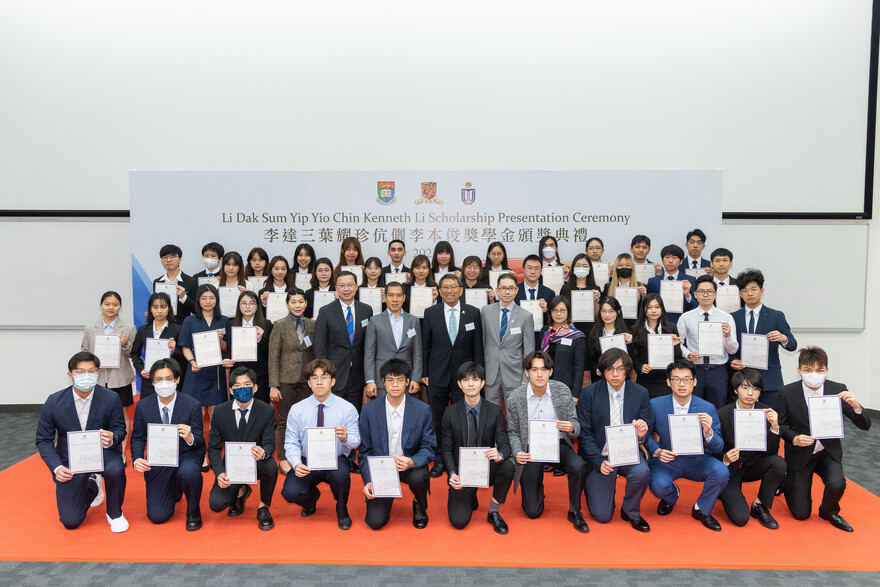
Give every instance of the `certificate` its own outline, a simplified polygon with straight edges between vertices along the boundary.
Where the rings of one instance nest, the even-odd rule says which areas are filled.
[[[385,277],[386,284],[391,283],[398,283],[405,284],[408,278],[409,273],[403,272],[398,273],[386,272]]]
[[[653,263],[646,263],[642,264],[635,264],[635,274],[637,282],[647,283],[649,279],[653,278],[656,274],[656,272]]]
[[[250,291],[257,293],[266,286],[266,283],[268,279],[268,276],[252,276],[247,278],[246,279],[246,288]]]
[[[683,282],[676,280],[661,280],[660,285],[660,295],[667,313],[683,313],[684,303]]]
[[[378,287],[363,287],[358,289],[358,296],[360,301],[372,307],[374,316],[382,313],[382,289]]]
[[[353,266],[342,266],[339,271],[348,271],[354,274],[356,279],[356,284],[360,285],[364,283],[363,278],[363,267],[358,265]]]
[[[530,420],[528,426],[528,439],[529,453],[533,462],[559,463],[560,459],[559,444],[560,440],[559,431],[556,426],[556,421],[552,420]]]
[[[734,409],[734,448],[744,451],[767,451],[766,416],[764,411],[759,409],[748,410],[744,409]]]
[[[231,327],[232,360],[238,362],[258,361],[257,352],[257,329],[254,327]]]
[[[488,304],[488,295],[486,289],[465,289],[465,303],[479,309]]]
[[[724,354],[724,338],[721,322],[716,322],[700,321],[698,324],[698,338],[697,353],[702,356],[717,357],[722,357]]]
[[[225,470],[227,476],[231,484],[253,484],[257,483],[257,463],[252,453],[251,447],[255,446],[255,442],[225,442],[224,456]]]
[[[690,276],[696,279],[702,275],[707,274],[704,268],[685,268],[686,275]]]
[[[458,474],[460,482],[463,487],[471,487],[484,488],[489,487],[490,464],[489,459],[486,458],[485,453],[490,448],[486,447],[460,447],[459,452],[459,459]]]
[[[702,426],[697,413],[689,414],[669,414],[668,419],[671,448],[672,452],[679,456],[690,455],[700,455],[704,453],[703,444],[703,433]]]
[[[163,359],[167,359],[171,357],[171,351],[168,345],[170,340],[149,338],[145,340],[145,347],[144,370],[149,371],[156,361]]]
[[[214,330],[192,333],[193,343],[193,350],[197,366],[202,368],[221,364],[222,360],[220,341],[218,332]]]
[[[638,289],[633,287],[616,287],[614,296],[621,305],[623,319],[638,319]]]
[[[488,275],[489,283],[490,288],[494,290],[497,289],[498,280],[500,276],[504,274],[509,273],[514,274],[509,270],[500,269],[502,270],[490,270]]]
[[[80,473],[103,472],[104,468],[103,457],[103,448],[99,430],[92,430],[88,431],[71,431],[67,433],[68,449],[68,468],[74,473]]]
[[[304,291],[311,289],[311,283],[312,273],[295,273],[295,287]]]
[[[533,316],[534,330],[536,332],[540,331],[543,326],[543,313],[540,307],[540,300],[522,300],[518,303],[522,308],[530,312]]]
[[[268,292],[266,308],[266,318],[270,321],[274,322],[288,315],[289,311],[286,304],[287,292]]]
[[[741,334],[740,358],[744,366],[757,369],[764,370],[768,370],[769,352],[769,341],[766,335],[750,334]]]
[[[148,423],[147,434],[147,446],[146,459],[150,466],[175,467],[179,467],[179,433],[176,425],[170,424]]]
[[[207,277],[209,276],[204,276],[198,278],[197,282],[199,287],[208,284],[214,286],[215,288],[219,287],[219,277],[215,276]]]
[[[823,395],[807,398],[810,426],[810,436],[819,439],[844,438],[842,407],[840,397]]]
[[[617,348],[622,350],[625,352],[627,351],[625,339],[623,334],[617,334],[613,335],[599,337],[600,351],[604,354],[608,349]]]
[[[612,467],[630,465],[634,465],[639,463],[639,453],[637,433],[634,424],[628,424],[616,426],[606,426],[605,428],[608,451],[608,460]]]
[[[555,296],[559,294],[564,284],[564,268],[561,266],[554,266],[552,267],[544,267],[542,270],[542,279],[543,285],[553,290]]]
[[[665,370],[674,360],[674,344],[673,335],[669,334],[648,334],[647,341],[648,354],[649,364],[652,369],[658,369]]]
[[[237,286],[224,286],[219,288],[220,308],[222,314],[230,318],[235,318],[240,292]]]
[[[324,292],[314,291],[313,294],[313,316],[316,320],[321,309],[322,308],[336,300],[335,292],[331,291]]]
[[[418,287],[414,286],[410,288],[410,298],[409,302],[410,306],[410,313],[417,318],[424,318],[425,309],[433,305],[433,288],[429,287]]]
[[[120,367],[121,343],[120,335],[113,334],[109,335],[101,334],[95,334],[93,349],[93,353],[99,358],[101,368],[116,368]]]
[[[601,288],[605,286],[610,281],[610,264],[606,263],[592,263],[595,283]]]
[[[715,304],[718,309],[730,313],[740,309],[741,305],[741,300],[738,286],[726,285],[724,286],[718,286],[717,288]]]
[[[177,287],[177,283],[157,282],[153,284],[155,293],[166,293],[169,297],[171,301],[171,307],[175,315],[177,314],[177,304],[178,300]]]
[[[434,278],[435,284],[436,282],[439,288],[440,281],[442,277],[450,272],[446,271],[448,272],[435,272],[434,274]]]
[[[374,497],[383,497],[398,498],[402,497],[399,475],[394,458],[390,456],[369,456],[367,459]]]
[[[331,427],[314,427],[306,429],[306,453],[309,470],[338,470],[337,449],[337,440],[335,428]]]
[[[595,307],[594,294],[592,289],[586,290],[571,290],[571,297],[572,313],[571,322],[595,322]]]

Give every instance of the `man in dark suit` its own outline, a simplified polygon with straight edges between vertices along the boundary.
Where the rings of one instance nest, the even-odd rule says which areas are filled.
[[[644,444],[653,421],[648,390],[629,379],[633,369],[632,360],[625,351],[615,348],[604,352],[598,362],[598,368],[605,376],[582,390],[577,407],[577,412],[580,428],[578,452],[590,469],[586,479],[586,493],[588,508],[592,517],[601,523],[608,523],[614,514],[616,481],[618,475],[626,478],[626,487],[621,509],[621,518],[631,524],[634,529],[643,532],[650,532],[650,526],[640,514],[640,504],[649,483],[650,471],[642,451],[638,451],[639,463],[615,467],[609,462],[606,432],[606,426],[634,425],[639,443]]]
[[[405,274],[410,272],[410,268],[403,263],[403,260],[406,255],[405,243],[401,240],[395,239],[390,242],[388,248],[387,252],[391,262],[383,268],[383,273],[396,273]]]
[[[666,245],[661,251],[661,259],[664,270],[661,274],[649,279],[646,288],[647,292],[660,294],[661,287],[660,281],[683,281],[683,312],[687,311],[697,307],[698,303],[696,297],[692,295],[692,291],[695,287],[695,279],[685,273],[684,268],[680,266],[685,253],[678,245]],[[672,312],[666,307],[668,318],[674,325],[682,313]]]
[[[713,250],[710,256],[711,261],[712,275],[717,287],[730,286],[738,286],[738,281],[732,276],[729,273],[733,258],[733,254],[729,249],[723,248],[718,248]]]
[[[187,499],[186,530],[196,531],[203,525],[199,506],[203,484],[201,467],[205,454],[205,447],[201,406],[199,400],[177,392],[181,371],[177,362],[172,359],[160,359],[150,369],[150,379],[156,392],[156,398],[147,398],[136,404],[131,440],[133,469],[144,474],[146,488],[147,518],[157,525],[167,521],[174,515],[175,505],[181,492]],[[178,433],[178,467],[154,465],[145,459],[149,424],[167,425],[176,428]]]
[[[523,261],[523,267],[524,281],[519,284],[517,293],[514,301],[518,304],[525,300],[539,300],[542,312],[546,312],[549,304],[555,295],[553,290],[543,285],[540,281],[543,264],[541,258],[533,254],[527,256]]]
[[[106,483],[107,519],[113,532],[125,532],[129,525],[122,512],[126,480],[120,445],[126,434],[122,403],[118,394],[106,388],[97,386],[100,364],[98,357],[91,353],[84,351],[75,354],[68,362],[68,377],[73,385],[49,396],[41,410],[36,435],[36,445],[41,457],[53,475],[56,486],[56,499],[61,523],[68,529],[77,528],[83,521],[90,507],[97,507],[103,500],[102,475]],[[102,474],[74,473],[68,468],[68,433],[99,430],[103,452],[103,470]]]
[[[489,461],[488,481],[494,488],[487,516],[487,520],[498,534],[508,534],[508,527],[499,512],[499,505],[504,503],[512,481],[515,467],[512,459],[505,421],[499,406],[489,401],[482,401],[480,394],[485,382],[485,369],[477,363],[468,362],[461,365],[457,374],[457,383],[464,395],[464,400],[451,405],[444,413],[441,434],[441,449],[446,468],[449,474],[448,515],[450,523],[457,529],[464,529],[471,520],[472,514],[478,507],[476,486],[463,486],[458,472],[461,447],[489,447],[482,452]]]
[[[385,299],[387,310],[371,318],[366,328],[364,365],[366,385],[365,392],[367,396],[382,399],[385,394],[384,386],[378,374],[383,364],[392,358],[400,358],[412,366],[413,372],[409,393],[418,394],[420,390],[419,383],[422,372],[422,345],[420,319],[402,310],[405,299],[403,284],[392,282],[385,285]]]
[[[784,486],[786,502],[793,517],[799,520],[809,519],[812,509],[811,487],[814,472],[825,484],[822,502],[818,510],[820,518],[827,520],[836,528],[849,532],[854,531],[846,520],[840,516],[840,501],[847,485],[842,466],[842,449],[840,440],[835,438],[817,439],[809,435],[811,430],[807,398],[819,396],[836,396],[841,399],[842,413],[862,430],[869,430],[871,423],[870,416],[844,384],[827,380],[828,358],[824,350],[817,347],[807,347],[799,351],[798,372],[803,380],[786,385],[781,389],[777,403],[780,433],[785,442],[785,457],[787,468]]]
[[[227,515],[234,518],[244,512],[246,501],[253,490],[248,484],[233,484],[227,475],[224,458],[221,454],[225,442],[254,442],[250,452],[256,461],[257,479],[260,485],[260,502],[257,512],[259,530],[271,530],[275,525],[269,510],[278,474],[277,464],[272,455],[275,449],[275,422],[274,407],[254,398],[256,375],[250,368],[240,366],[233,369],[229,378],[234,399],[216,406],[212,420],[207,451],[209,460],[216,477],[209,498],[209,506],[214,513],[229,508]]]
[[[681,265],[682,269],[691,269],[706,268],[711,266],[710,262],[701,256],[706,244],[706,235],[701,229],[696,228],[686,234],[687,257],[682,260]]]
[[[181,325],[185,318],[194,312],[195,304],[195,295],[197,288],[197,281],[192,277],[186,274],[180,269],[183,253],[179,246],[172,244],[166,244],[161,248],[159,253],[161,262],[166,272],[165,274],[153,280],[153,284],[176,284],[177,301],[174,313],[174,322]]]
[[[401,483],[406,483],[413,494],[413,525],[420,530],[428,524],[427,507],[427,494],[430,482],[427,464],[433,460],[437,443],[429,407],[407,393],[411,376],[411,368],[401,359],[391,359],[381,367],[380,374],[385,384],[386,396],[383,401],[373,401],[364,406],[359,423],[361,440],[360,453],[362,457],[361,471],[366,499],[365,523],[375,531],[384,527],[389,521],[393,498],[375,497],[371,480],[369,461],[369,456],[389,456],[394,459]]]
[[[756,269],[746,269],[737,276],[737,281],[740,287],[740,294],[746,306],[732,313],[737,332],[745,336],[749,334],[766,335],[769,342],[767,370],[757,369],[763,379],[765,389],[762,393],[764,403],[771,407],[775,407],[778,394],[783,385],[783,380],[779,352],[780,347],[788,351],[797,350],[797,342],[791,331],[783,312],[762,305],[762,298],[764,291],[764,277],[761,271]],[[741,347],[731,358],[730,367],[737,371],[745,368],[741,360]]]
[[[441,278],[440,293],[443,303],[434,305],[426,309],[422,326],[423,362],[424,368],[422,382],[427,385],[428,400],[431,407],[433,424],[438,430],[442,422],[443,413],[448,405],[460,401],[463,396],[454,379],[461,364],[468,361],[484,364],[484,354],[480,311],[460,301],[462,291],[461,282],[456,275],[448,273]],[[431,472],[432,477],[440,477],[445,467],[437,461]]]

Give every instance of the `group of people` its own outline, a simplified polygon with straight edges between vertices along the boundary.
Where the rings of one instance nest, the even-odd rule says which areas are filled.
[[[469,256],[457,268],[450,243],[438,243],[432,259],[419,254],[407,268],[403,241],[388,244],[389,265],[372,256],[365,261],[357,238],[344,241],[336,266],[304,243],[296,247],[292,272],[286,259],[255,247],[245,259],[213,242],[202,248],[205,270],[190,277],[181,271],[182,250],[174,244],[161,247],[160,256],[164,269],[146,306],[146,324],[136,329],[120,318],[121,296],[110,290],[101,299],[102,318],[84,331],[82,349],[67,364],[71,386],[50,396],[41,413],[36,445],[55,479],[59,514],[64,527],[75,529],[106,496],[107,519],[114,533],[129,527],[122,511],[127,460],[146,479],[148,519],[159,524],[173,517],[176,503],[186,496],[186,530],[201,528],[202,474],[213,468],[215,476],[209,500],[211,510],[241,516],[255,483],[229,479],[226,469],[226,443],[249,443],[261,494],[256,516],[261,530],[275,527],[270,508],[279,470],[284,476],[281,497],[302,507],[303,518],[315,513],[322,482],[331,488],[340,529],[353,525],[347,509],[351,472],[363,475],[367,525],[376,530],[388,523],[393,498],[373,489],[369,457],[393,459],[399,478],[413,493],[413,525],[426,527],[430,479],[448,475],[448,519],[455,528],[465,528],[478,508],[478,486],[460,478],[460,448],[479,448],[490,466],[487,484],[494,487],[486,519],[500,535],[509,531],[500,511],[512,484],[521,494],[523,511],[532,519],[544,513],[544,473],[568,476],[569,520],[580,533],[590,531],[581,509],[583,494],[592,519],[605,524],[614,517],[616,475],[627,478],[620,516],[638,531],[651,530],[641,513],[641,500],[648,487],[659,500],[657,515],[671,514],[680,494],[675,480],[684,478],[704,484],[691,515],[713,531],[722,528],[711,512],[719,498],[729,521],[742,526],[752,517],[767,528],[779,527],[770,512],[774,497],[782,492],[794,518],[810,517],[813,472],[826,484],[819,515],[838,528],[852,531],[838,509],[845,485],[839,439],[809,437],[808,396],[839,396],[843,414],[863,429],[870,427],[870,417],[844,385],[825,380],[829,359],[819,347],[801,349],[798,362],[801,380],[783,386],[778,347],[793,351],[797,346],[783,313],[762,305],[764,276],[753,268],[731,277],[732,252],[721,247],[702,259],[706,236],[697,228],[686,236],[687,253],[676,244],[663,247],[658,265],[649,261],[650,238],[637,234],[629,251],[604,266],[602,240],[593,237],[569,265],[561,263],[555,238],[547,235],[522,263],[522,282],[510,268],[502,242],[490,244],[485,261]],[[99,429],[103,452],[103,471],[76,474],[68,467],[68,433]],[[736,449],[734,410],[762,410],[766,421],[766,451]],[[177,467],[151,465],[146,455],[150,424],[175,426],[179,435]],[[670,416],[696,413],[702,430],[702,453],[679,455],[672,450]],[[605,427],[631,425],[638,439],[638,459],[612,467]],[[333,429],[337,466],[309,469],[309,429]],[[766,369],[745,366],[737,334],[767,337]],[[555,458],[532,459],[532,421],[553,423]],[[674,350],[665,368],[651,364],[650,335],[670,335]],[[701,321],[721,329],[720,352],[700,356]],[[717,290],[737,286],[743,306],[730,313],[715,307]],[[101,368],[100,339],[118,340],[118,363]],[[233,346],[244,344],[237,332],[250,330],[257,342],[255,355],[242,359]],[[200,339],[213,337],[220,345],[215,361],[199,357]],[[271,295],[283,295],[286,313],[272,321],[266,317]],[[667,313],[668,281],[676,282],[682,313]],[[750,505],[742,493],[742,482],[761,481],[758,496]],[[410,305],[414,288],[430,288],[431,304]],[[378,288],[382,305],[359,301],[359,289]],[[564,281],[543,284],[547,267],[561,267]],[[625,293],[639,311],[627,316],[617,297]],[[128,415],[137,376],[141,393],[131,422]],[[221,309],[221,289],[226,296],[237,291],[237,304]],[[465,303],[465,292],[480,292],[481,307]],[[646,284],[636,279],[636,268],[652,273]],[[780,437],[785,441],[785,459],[778,455]]]

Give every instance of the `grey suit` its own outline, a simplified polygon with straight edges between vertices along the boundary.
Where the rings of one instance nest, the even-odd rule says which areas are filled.
[[[412,366],[412,381],[419,381],[422,376],[422,345],[420,320],[411,314],[401,311],[401,317],[403,324],[400,346],[396,345],[388,310],[373,316],[366,327],[364,365],[366,382],[374,381],[378,389],[377,399],[382,399],[385,394],[384,384],[380,375],[380,370],[383,364],[393,358],[400,358]]]
[[[532,314],[515,303],[510,306],[507,328],[503,340],[500,336],[501,308],[500,301],[481,308],[481,314],[486,374],[485,398],[499,406],[509,393],[523,383],[524,373],[522,364],[524,357],[533,351],[535,346],[534,321]]]

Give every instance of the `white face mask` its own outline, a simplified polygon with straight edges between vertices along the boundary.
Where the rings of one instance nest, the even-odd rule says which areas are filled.
[[[556,249],[555,249],[551,247],[544,247],[542,250],[543,256],[548,259],[551,258],[555,258],[556,254]]]
[[[802,380],[809,388],[813,389],[817,389],[821,387],[824,383],[828,373],[807,372],[809,373],[801,373]]]
[[[172,381],[160,381],[155,384],[154,388],[158,396],[164,398],[168,397],[175,393],[176,389],[176,384]]]
[[[207,269],[210,270],[216,269],[219,266],[220,260],[215,258],[203,258],[204,263]]]
[[[588,276],[590,272],[589,267],[575,267],[573,271],[574,275],[578,278],[584,278]]]

